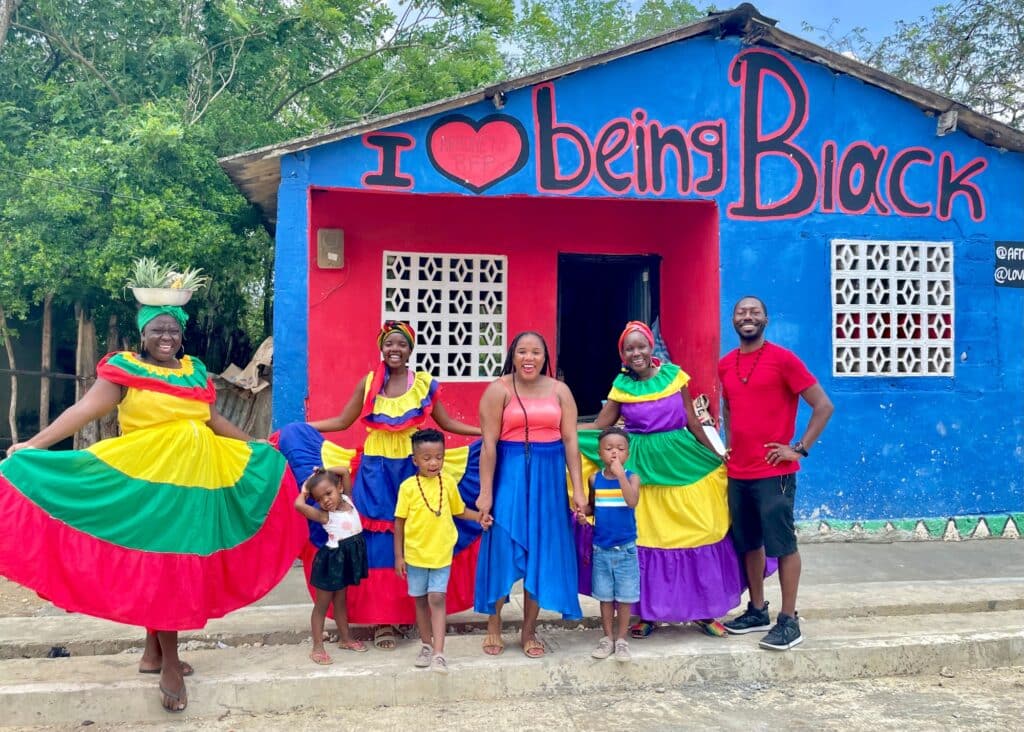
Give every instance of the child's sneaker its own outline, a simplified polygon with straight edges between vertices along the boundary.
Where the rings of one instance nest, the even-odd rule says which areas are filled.
[[[443,654],[437,653],[439,654],[434,654],[430,666],[430,670],[433,672],[443,674],[449,674],[446,658]]]
[[[419,668],[426,668],[431,666],[432,658],[432,649],[430,645],[426,644],[421,644],[421,648],[414,662],[414,665]]]
[[[753,632],[762,632],[771,629],[770,617],[768,610],[768,604],[766,601],[762,608],[755,608],[752,603],[748,602],[746,611],[735,619],[724,623],[724,627],[729,633],[736,634],[743,634]]]
[[[803,639],[800,629],[798,617],[779,613],[776,624],[760,642],[759,646],[766,649],[784,651],[792,648],[801,643]]]
[[[632,659],[628,643],[625,639],[620,639],[615,642],[614,649],[615,647],[614,656],[616,661],[625,663],[626,662],[630,662]]]
[[[611,639],[607,636],[601,638],[596,648],[592,652],[592,657],[596,659],[605,659],[612,655],[614,648]]]

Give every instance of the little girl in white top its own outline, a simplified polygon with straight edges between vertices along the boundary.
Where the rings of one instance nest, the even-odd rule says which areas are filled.
[[[308,519],[323,524],[328,537],[326,544],[318,550],[312,563],[310,582],[317,592],[311,617],[313,649],[309,656],[316,664],[326,665],[333,662],[323,645],[323,631],[327,610],[332,603],[339,636],[339,648],[363,653],[368,649],[362,642],[351,638],[347,621],[346,588],[355,585],[368,576],[367,552],[359,514],[351,500],[351,477],[348,468],[338,467],[327,469],[318,467],[304,483],[295,503],[295,508]],[[309,499],[319,505],[310,505]]]

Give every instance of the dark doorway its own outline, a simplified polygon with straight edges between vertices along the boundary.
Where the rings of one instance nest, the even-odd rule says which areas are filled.
[[[642,320],[650,325],[659,316],[660,288],[660,255],[625,256],[560,254],[558,270],[558,325],[557,362],[560,377],[569,385],[577,402],[581,418],[596,416],[621,365],[616,349],[617,339],[626,323],[631,320]]]

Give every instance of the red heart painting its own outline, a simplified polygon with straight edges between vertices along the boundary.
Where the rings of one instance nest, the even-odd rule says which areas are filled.
[[[480,193],[517,172],[525,165],[528,155],[528,143],[525,129],[516,118],[502,114],[491,115],[479,120],[457,114],[442,117],[431,126],[427,136],[428,157],[436,170],[449,179],[476,193]]]

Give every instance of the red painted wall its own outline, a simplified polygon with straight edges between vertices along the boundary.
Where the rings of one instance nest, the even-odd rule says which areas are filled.
[[[592,199],[540,197],[479,197],[367,192],[343,189],[310,189],[308,419],[319,419],[339,413],[358,382],[379,360],[375,339],[380,323],[382,250],[506,255],[508,259],[508,338],[525,329],[537,330],[546,336],[553,356],[556,341],[557,261],[558,253],[661,254],[661,318],[663,333],[673,359],[692,375],[691,393],[707,392],[717,405],[719,258],[716,205],[709,202]],[[444,384],[441,397],[450,414],[476,425],[478,399],[486,386],[485,382]],[[316,241],[319,228],[339,228],[345,230],[344,269],[320,270],[316,264]],[[362,430],[353,426],[341,441],[345,445],[361,444]],[[614,350],[615,342],[595,346]]]

